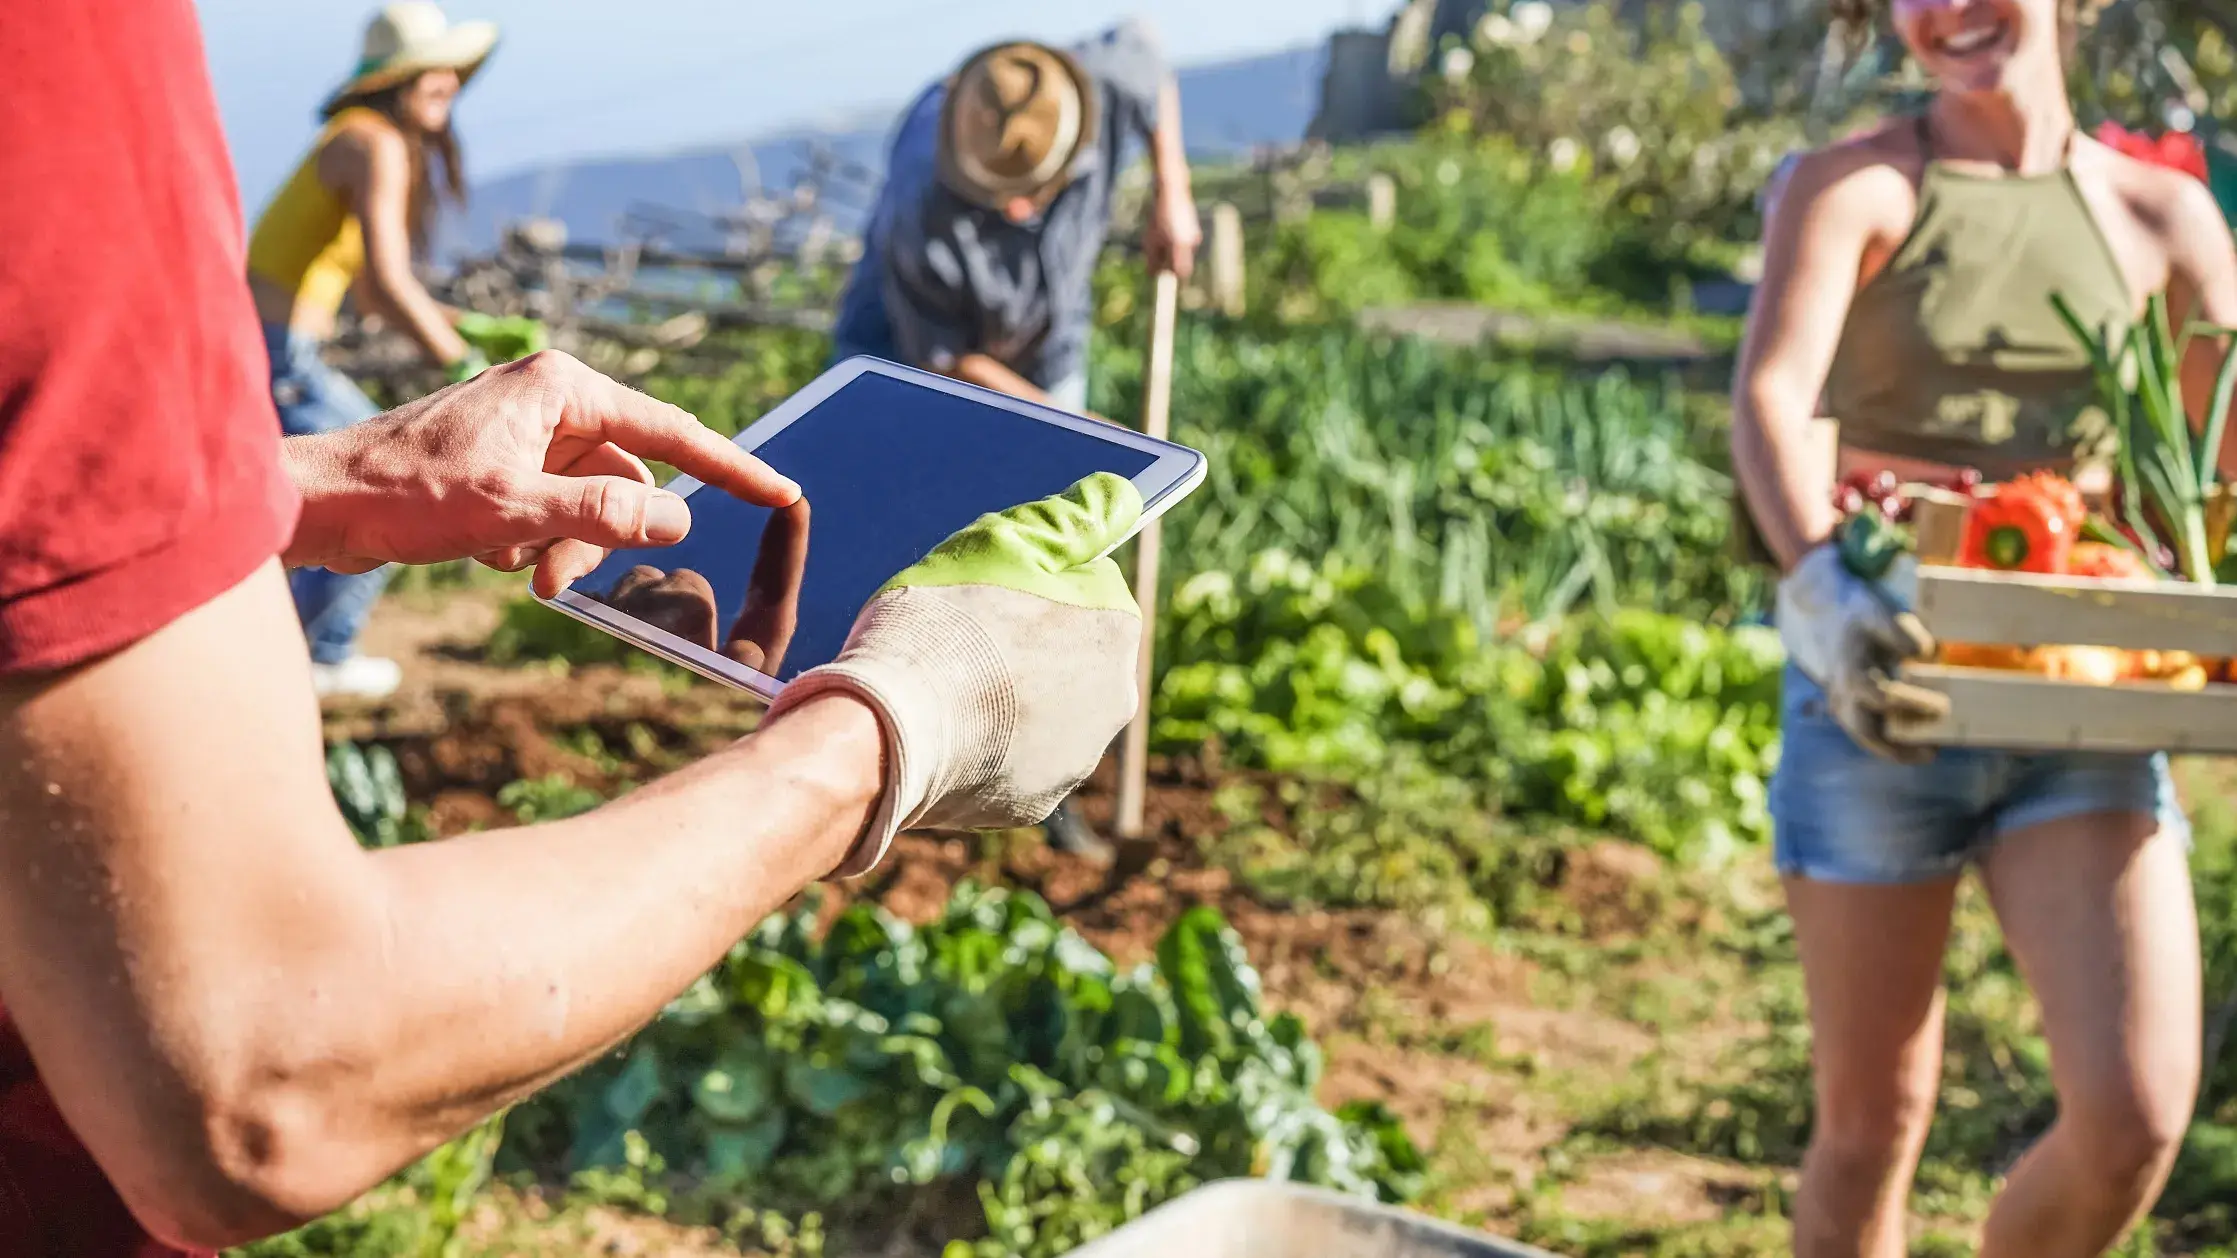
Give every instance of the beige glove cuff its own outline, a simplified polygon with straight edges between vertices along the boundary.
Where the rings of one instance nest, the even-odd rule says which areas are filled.
[[[997,771],[1019,716],[1014,685],[1000,653],[980,624],[936,590],[903,588],[879,596],[863,611],[838,659],[789,682],[768,714],[770,721],[825,693],[844,693],[866,702],[878,715],[885,738],[885,785],[867,832],[831,876],[852,878],[873,869],[884,857],[896,833],[920,825],[931,803],[946,797],[955,781],[985,781]]]

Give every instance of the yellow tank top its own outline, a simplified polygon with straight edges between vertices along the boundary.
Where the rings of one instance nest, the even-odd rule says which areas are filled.
[[[261,214],[247,246],[248,271],[293,294],[295,311],[316,311],[330,318],[337,312],[366,260],[361,225],[343,197],[320,180],[316,169],[325,145],[355,116],[373,112],[355,108],[339,112],[324,128],[309,153]]]

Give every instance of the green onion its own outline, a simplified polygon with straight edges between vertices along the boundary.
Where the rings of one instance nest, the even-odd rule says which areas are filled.
[[[2237,392],[2237,355],[2226,351],[2232,329],[2194,321],[2175,337],[2163,295],[2151,297],[2145,319],[2119,333],[2108,327],[2092,332],[2060,294],[2052,296],[2053,306],[2087,352],[2100,397],[2111,415],[2118,445],[2116,510],[2138,538],[2158,538],[2174,553],[2181,576],[2199,585],[2213,586],[2218,555],[2213,554],[2206,505],[2214,490],[2229,408]],[[2225,342],[2225,351],[2204,425],[2194,433],[2183,392],[2181,363],[2193,338],[2202,335]]]

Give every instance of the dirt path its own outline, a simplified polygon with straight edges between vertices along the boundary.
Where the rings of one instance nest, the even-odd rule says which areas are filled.
[[[1581,363],[1620,362],[1680,366],[1706,363],[1718,354],[1698,336],[1661,325],[1567,317],[1548,318],[1498,310],[1474,304],[1453,302],[1370,309],[1360,313],[1359,325],[1367,331],[1422,338],[1447,344],[1470,346],[1492,343],[1556,350]]]

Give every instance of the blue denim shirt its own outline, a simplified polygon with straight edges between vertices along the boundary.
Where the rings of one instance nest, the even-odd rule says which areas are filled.
[[[835,356],[865,353],[941,371],[967,353],[987,353],[1044,389],[1084,373],[1091,320],[1091,279],[1109,230],[1114,179],[1135,136],[1147,137],[1157,121],[1158,97],[1168,71],[1148,29],[1127,22],[1071,50],[1104,94],[1103,125],[1095,148],[1076,159],[1072,181],[1037,219],[1020,225],[954,195],[938,179],[936,157],[945,83],[926,89],[903,115],[889,150],[885,179],[834,326]]]

